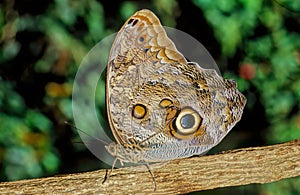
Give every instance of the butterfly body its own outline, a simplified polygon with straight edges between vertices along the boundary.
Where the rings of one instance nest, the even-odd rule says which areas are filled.
[[[117,142],[106,146],[107,151],[123,162],[142,163],[166,161],[205,153],[220,142],[240,119],[247,99],[238,91],[235,81],[224,79],[217,74],[215,70],[201,68],[197,63],[187,61],[167,36],[157,17],[150,10],[140,10],[127,20],[119,32],[112,47],[108,61],[106,94],[108,118],[114,136]]]

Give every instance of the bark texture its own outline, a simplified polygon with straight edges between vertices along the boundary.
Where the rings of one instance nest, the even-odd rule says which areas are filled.
[[[161,194],[179,194],[223,187],[245,185],[253,183],[268,183],[287,178],[300,176],[300,140],[264,147],[257,147],[234,150],[219,154],[171,161],[162,165],[151,165],[157,184],[156,192],[152,191],[154,187],[151,176],[145,167],[135,168],[127,168],[115,169],[112,173],[110,179],[103,184],[102,183],[106,170],[102,170],[90,172],[57,176],[52,177],[0,183],[0,193],[3,194],[142,194],[146,193]]]

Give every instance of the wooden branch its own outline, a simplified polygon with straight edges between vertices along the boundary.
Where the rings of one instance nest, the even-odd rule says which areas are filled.
[[[226,152],[221,154],[177,160],[172,161],[157,168],[153,169],[153,165],[151,166],[154,173],[157,184],[157,189],[155,193],[162,194],[178,194],[230,186],[244,185],[254,183],[267,183],[277,181],[282,179],[300,176],[300,140],[280,144],[271,146],[240,149]],[[142,167],[138,172],[131,168],[115,169],[107,182],[103,184],[102,183],[106,170],[102,170],[90,172],[26,180],[0,183],[0,192],[10,194],[108,194],[125,194],[148,193],[154,193],[152,179],[146,168]]]

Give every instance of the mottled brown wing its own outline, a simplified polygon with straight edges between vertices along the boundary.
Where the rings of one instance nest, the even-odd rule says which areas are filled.
[[[240,120],[246,101],[245,97],[238,91],[235,81],[225,80],[217,74],[215,70],[202,69],[197,63],[188,63],[172,42],[167,36],[157,17],[150,10],[140,10],[127,20],[117,35],[109,57],[107,73],[107,109],[110,125],[117,142],[124,148],[138,148],[144,152],[138,156],[139,160],[127,160],[131,161],[139,161],[152,162],[175,159],[200,154],[205,152],[220,142],[236,123]],[[119,151],[114,153],[122,153],[119,146]]]
[[[136,95],[139,89],[148,79],[149,75],[153,75],[159,67],[164,66],[160,63],[168,63],[171,61],[174,63],[187,63],[185,59],[177,50],[174,44],[167,36],[158,18],[149,10],[142,10],[137,12],[127,20],[118,33],[112,46],[108,62],[107,73],[107,83],[106,87],[107,101],[107,109],[111,128],[118,143],[125,144],[128,142],[128,138],[124,138],[124,131],[128,131],[126,129],[131,128],[131,125],[127,127],[126,119],[130,120],[131,116],[127,109],[132,105],[131,99]],[[119,124],[121,123],[126,123],[123,125]]]

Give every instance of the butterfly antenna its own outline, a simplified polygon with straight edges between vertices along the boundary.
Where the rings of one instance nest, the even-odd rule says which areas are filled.
[[[101,142],[105,145],[110,145],[108,143],[100,139],[93,136],[82,130],[78,128],[74,125],[70,123],[67,121],[63,122],[67,125],[68,125],[77,130],[92,138],[97,140]]]

